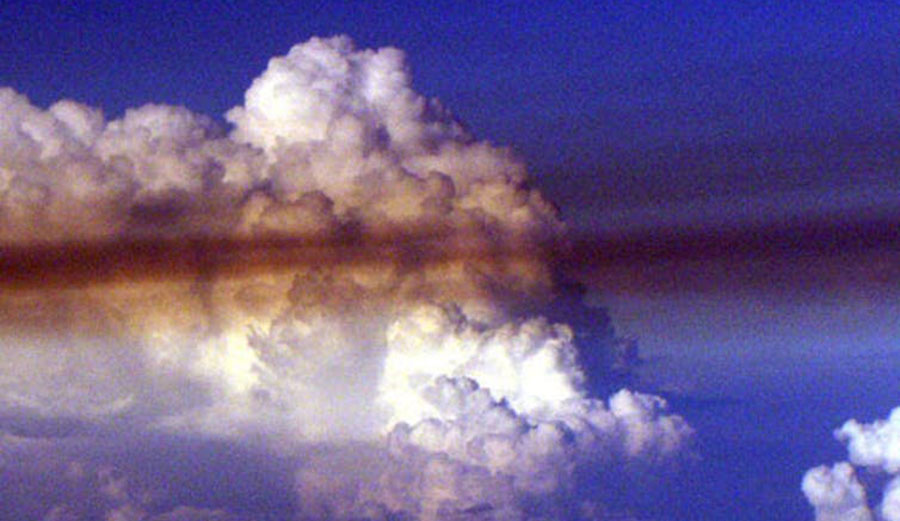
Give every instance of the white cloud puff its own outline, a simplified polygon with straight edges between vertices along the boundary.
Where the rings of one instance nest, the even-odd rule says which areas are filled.
[[[839,463],[830,468],[823,466],[812,469],[804,475],[803,490],[808,500],[815,507],[817,521],[828,520],[840,521],[871,520],[895,521],[900,519],[900,477],[896,477],[900,471],[900,408],[896,408],[885,420],[877,420],[868,424],[852,419],[835,431],[835,437],[847,445],[849,461]],[[881,503],[877,509],[871,509],[867,502],[867,495],[863,484],[857,479],[854,467],[862,467],[892,477],[883,490]]]
[[[815,521],[869,521],[873,519],[866,502],[866,494],[864,488],[858,480],[852,466],[846,462],[837,464],[833,467],[822,466],[809,470],[803,478],[802,489],[808,500],[815,508]]]

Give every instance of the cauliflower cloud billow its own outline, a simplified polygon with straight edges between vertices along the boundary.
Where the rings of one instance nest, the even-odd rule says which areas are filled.
[[[809,470],[803,478],[802,489],[808,500],[814,508],[817,521],[900,521],[900,420],[900,407],[893,410],[887,419],[864,424],[852,418],[834,432],[836,439],[847,444],[849,461],[840,462],[830,467],[824,465]],[[857,475],[857,468],[864,468],[874,476],[869,482],[884,482],[880,505],[874,508],[870,505],[866,488]]]
[[[77,284],[21,284],[0,296],[0,418],[74,422],[78,438],[107,430],[219,441],[297,457],[295,515],[304,518],[488,518],[579,517],[599,509],[573,487],[575,473],[637,461],[660,464],[683,449],[692,429],[658,397],[622,389],[607,400],[590,396],[580,347],[570,326],[548,322],[539,311],[553,305],[557,279],[549,244],[564,239],[565,228],[552,205],[526,183],[525,167],[508,151],[474,139],[439,103],[414,93],[401,50],[357,50],[350,38],[314,38],[273,59],[246,92],[244,104],[227,112],[230,131],[181,107],[146,105],[107,122],[99,110],[62,100],[44,111],[10,89],[0,89],[0,237],[4,249],[141,242],[106,272],[82,267]],[[50,520],[97,514],[95,495],[109,504],[108,519],[231,519],[219,504],[172,504],[148,493],[113,496],[109,483],[80,496],[60,494],[40,514]],[[215,256],[180,269],[181,254],[155,256],[155,276],[135,277],[125,264],[149,248],[211,238],[245,246],[241,262],[222,267]],[[0,472],[22,472],[23,451],[53,451],[60,441],[23,429],[2,439]],[[267,238],[314,240],[317,253],[270,262],[254,255],[254,245]],[[347,247],[354,261],[341,262]]]

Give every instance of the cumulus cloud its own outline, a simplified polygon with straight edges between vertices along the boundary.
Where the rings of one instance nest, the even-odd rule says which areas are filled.
[[[894,409],[886,420],[877,420],[871,424],[862,424],[855,420],[850,420],[834,433],[839,440],[847,443],[850,461],[857,466],[880,467],[887,473],[894,474],[900,472],[900,409]]]
[[[802,489],[809,501],[814,506],[816,521],[871,521],[872,517],[866,502],[866,495],[865,490],[857,478],[853,466],[843,461],[830,468],[826,466],[817,467],[808,471],[803,480]]]
[[[592,395],[585,362],[605,359],[586,349],[612,349],[612,345],[578,345],[573,328],[541,316],[558,295],[552,249],[564,239],[565,228],[552,205],[527,184],[524,167],[510,152],[476,140],[437,102],[414,93],[401,50],[358,50],[347,37],[311,40],[272,60],[246,93],[244,104],[227,112],[230,130],[178,106],[145,105],[108,122],[99,110],[66,100],[42,110],[11,89],[0,89],[0,240],[6,254],[7,291],[0,295],[0,414],[10,418],[63,419],[99,429],[162,433],[167,436],[220,440],[298,457],[295,487],[301,518],[484,517],[510,519],[547,515],[583,516],[603,509],[578,496],[571,477],[587,469],[616,467],[624,461],[661,462],[683,449],[692,430],[657,397],[623,389],[607,400]],[[108,519],[230,519],[227,512],[197,504],[161,507],[115,478],[96,478],[96,494]],[[99,516],[64,505],[48,510],[47,520]],[[340,463],[347,450],[365,461]]]
[[[802,490],[815,509],[817,520],[877,520],[891,521],[900,520],[900,432],[900,408],[893,410],[887,419],[865,424],[852,419],[835,431],[835,437],[847,445],[849,461],[836,464],[832,467],[823,466],[811,469],[804,477]],[[876,473],[881,483],[890,478],[881,494],[881,502],[878,508],[871,508],[867,501],[866,489],[856,476],[855,468],[864,468]]]
[[[640,457],[656,451],[668,455],[680,448],[690,431],[681,419],[660,415],[655,398],[622,390],[611,398],[608,409],[603,403],[591,400],[559,403],[557,410],[540,418],[518,412],[505,401],[497,401],[473,380],[441,377],[425,394],[437,409],[436,414],[413,425],[399,424],[389,435],[390,448],[397,458],[408,462],[403,466],[405,479],[391,484],[408,491],[412,483],[428,485],[406,501],[419,502],[410,511],[422,513],[428,518],[437,518],[440,508],[461,511],[483,505],[502,509],[515,519],[525,517],[518,496],[572,493],[573,474],[581,467],[609,465],[615,456]],[[442,475],[439,484],[430,484],[432,470]],[[502,498],[487,496],[489,490],[492,495],[502,491],[510,497]],[[440,497],[430,504],[424,498]],[[401,496],[398,490],[389,497]]]

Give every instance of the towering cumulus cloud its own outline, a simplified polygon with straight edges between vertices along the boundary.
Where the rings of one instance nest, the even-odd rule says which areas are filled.
[[[583,361],[603,359],[586,350],[610,348],[607,344],[576,345],[574,329],[542,317],[558,295],[552,249],[563,244],[565,230],[553,207],[526,183],[524,168],[509,152],[475,140],[437,103],[413,93],[402,53],[395,49],[357,50],[348,38],[313,39],[272,60],[247,91],[244,104],[227,112],[230,132],[182,108],[148,104],[107,122],[99,111],[67,100],[42,110],[11,89],[0,89],[0,234],[4,291],[0,295],[0,472],[24,483],[14,510],[27,519],[227,519],[262,516],[257,491],[242,507],[197,490],[204,478],[196,473],[190,493],[178,494],[158,476],[203,463],[204,449],[185,452],[174,445],[213,443],[292,463],[291,499],[278,507],[290,517],[403,519],[591,517],[606,507],[583,495],[579,483],[600,481],[625,463],[659,465],[683,448],[691,429],[657,397],[622,389],[607,400],[594,399]],[[107,453],[142,453],[144,445],[130,440],[149,436],[164,446],[145,468],[112,469]],[[105,449],[83,450],[98,438]]]
[[[878,420],[870,424],[862,424],[855,420],[849,420],[834,433],[837,439],[847,444],[849,461],[836,464],[832,467],[822,466],[809,470],[803,479],[802,488],[808,500],[815,509],[817,521],[869,521],[873,520],[900,521],[900,441],[900,407],[892,411],[887,420]],[[871,481],[885,483],[879,507],[873,509],[869,505],[865,488],[856,474],[856,467],[863,467],[873,472]]]

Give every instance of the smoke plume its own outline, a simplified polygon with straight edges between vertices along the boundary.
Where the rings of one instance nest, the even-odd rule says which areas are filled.
[[[657,397],[623,389],[606,400],[592,396],[585,360],[603,359],[590,349],[612,348],[605,344],[578,345],[573,327],[544,319],[561,294],[550,244],[564,244],[565,228],[552,205],[528,185],[523,164],[508,151],[474,139],[439,103],[413,92],[402,52],[395,49],[357,50],[347,37],[309,40],[272,61],[246,92],[244,104],[227,112],[228,129],[178,106],[144,105],[108,122],[98,109],[63,100],[43,110],[9,88],[0,91],[0,243],[4,279],[0,302],[0,425],[7,433],[0,448],[0,474],[28,473],[23,453],[53,453],[43,473],[64,464],[72,468],[71,497],[57,494],[51,504],[21,507],[46,519],[238,519],[211,499],[194,503],[166,501],[130,485],[100,459],[88,469],[71,457],[67,439],[145,434],[247,447],[295,462],[291,516],[312,519],[586,518],[603,509],[573,486],[584,472],[606,475],[630,461],[660,464],[682,450],[692,430]]]

